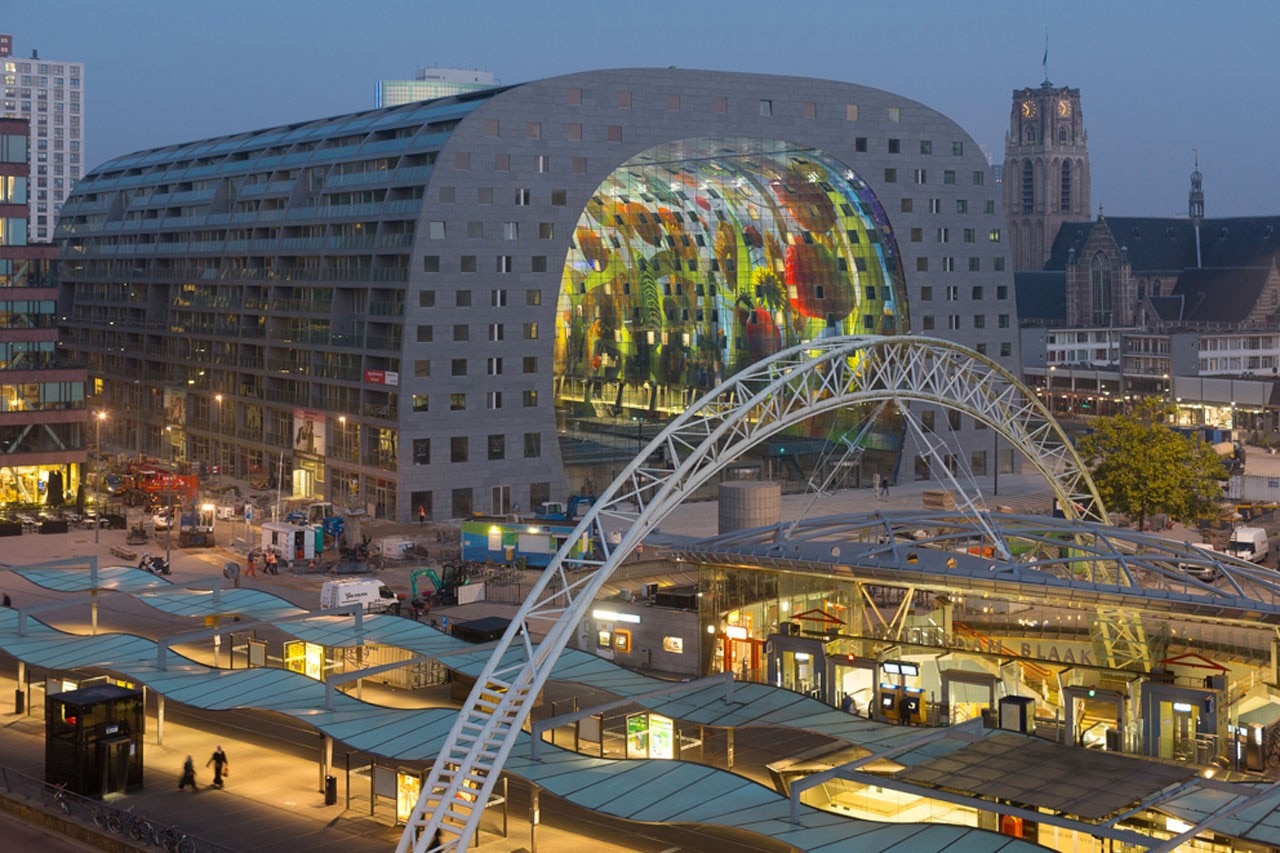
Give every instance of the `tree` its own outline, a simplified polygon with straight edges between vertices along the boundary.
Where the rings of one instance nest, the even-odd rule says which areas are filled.
[[[1136,519],[1139,530],[1151,514],[1161,510],[1179,522],[1188,522],[1215,511],[1227,471],[1213,448],[1202,440],[1185,436],[1171,429],[1166,421],[1171,409],[1158,400],[1140,401],[1133,412],[1095,419],[1091,433],[1079,440],[1079,452],[1090,469],[1100,495],[1108,509]]]

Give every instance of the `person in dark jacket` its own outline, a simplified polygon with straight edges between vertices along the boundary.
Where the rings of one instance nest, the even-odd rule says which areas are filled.
[[[190,785],[193,791],[199,791],[195,779],[195,774],[194,765],[192,757],[189,754],[184,762],[182,775],[179,784],[179,790],[183,790],[186,786]]]
[[[206,764],[206,768],[212,763],[214,770],[214,776],[212,785],[218,788],[223,788],[223,776],[229,774],[229,763],[226,754],[219,744]]]

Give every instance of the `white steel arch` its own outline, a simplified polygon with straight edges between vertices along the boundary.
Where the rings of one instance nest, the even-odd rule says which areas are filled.
[[[665,428],[604,491],[550,563],[492,653],[440,751],[398,845],[398,853],[467,849],[485,805],[538,692],[601,588],[624,557],[697,487],[765,438],[824,412],[876,400],[920,401],[960,410],[986,424],[1019,450],[1047,480],[1067,517],[1106,521],[1103,504],[1077,453],[1049,413],[1017,378],[986,357],[951,342],[917,336],[856,336],[826,338],[788,349],[760,361],[711,390]],[[592,559],[569,558],[568,553],[583,536],[592,539]],[[606,532],[629,524],[620,541],[610,542]],[[645,464],[661,450],[667,463],[661,467]],[[536,646],[530,636],[535,632],[544,637]],[[432,846],[438,830],[442,844]]]

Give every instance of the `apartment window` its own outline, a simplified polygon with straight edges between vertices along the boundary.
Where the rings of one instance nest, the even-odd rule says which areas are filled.
[[[937,214],[941,213],[941,200],[936,198],[931,198],[929,201],[929,213],[933,214]]]
[[[1005,257],[998,257],[993,260],[993,268],[995,271],[1002,272],[1005,270]]]
[[[993,215],[995,212],[995,204],[994,200],[986,200],[984,203],[984,208],[983,212],[987,215]]]
[[[469,326],[461,324],[453,326],[453,340],[456,342],[464,342],[469,340]]]
[[[457,152],[455,155],[455,170],[470,170],[470,152]]]
[[[997,228],[998,229],[991,229],[989,232],[989,241],[996,243],[1001,242],[1001,230]]]
[[[944,170],[944,185],[955,185],[956,181],[956,172],[953,170]]]
[[[426,465],[430,464],[430,439],[414,439],[412,443],[413,457],[413,465]]]
[[[920,140],[920,155],[932,155],[932,144],[931,140]]]
[[[981,355],[987,355],[987,344],[984,342],[978,342],[975,347],[976,351]]]
[[[491,307],[507,307],[507,291],[504,289],[496,289],[491,291]]]
[[[956,141],[951,142],[952,156],[963,156],[964,152],[964,142]]]
[[[461,308],[471,307],[472,303],[472,293],[468,290],[460,290],[455,293],[455,303],[456,307]]]
[[[477,203],[481,205],[492,205],[494,202],[494,191],[492,187],[480,187],[477,191]]]
[[[769,99],[761,99],[759,102],[759,115],[766,117],[773,115],[773,102]]]
[[[455,436],[450,438],[450,461],[453,463],[462,463],[468,461],[468,436]]]
[[[513,260],[512,256],[506,255],[496,257],[496,272],[500,274],[510,274],[513,270]]]
[[[472,516],[473,512],[473,490],[470,488],[459,488],[451,490],[451,516],[455,518],[468,518]]]
[[[619,125],[608,125],[606,131],[606,141],[613,143],[622,143],[622,127]]]
[[[580,106],[582,103],[582,88],[572,87],[567,90],[567,105]]]
[[[917,257],[916,268],[918,272],[927,272],[929,268],[928,259],[926,256]]]
[[[979,272],[981,269],[980,257],[970,257],[968,261],[968,268],[970,272]]]
[[[956,199],[956,212],[960,214],[967,214],[968,208],[967,200],[961,199]]]
[[[525,374],[537,374],[537,356],[526,356],[522,358],[522,372]]]
[[[535,289],[528,289],[526,292],[526,300],[525,304],[528,306],[540,306],[542,303],[542,294],[541,290]]]
[[[935,420],[936,412],[932,410],[920,412],[922,427],[923,425],[924,430],[931,433],[935,431]]]
[[[900,120],[900,108],[896,107],[889,107],[887,113],[888,120],[894,123],[898,123]]]
[[[1006,300],[1008,297],[1008,287],[1005,285],[997,285],[996,290],[996,296],[997,300]]]
[[[886,168],[884,171],[884,183],[896,183],[896,168]]]
[[[948,329],[952,331],[956,331],[961,329],[961,319],[960,315],[951,314],[953,315],[948,315]]]
[[[550,222],[539,222],[539,239],[549,240],[554,238],[554,224]]]
[[[531,204],[531,190],[527,188],[517,188],[514,192],[514,204],[517,206],[527,206]]]
[[[433,327],[429,325],[420,325],[416,327],[416,340],[420,343],[428,343],[433,341]]]
[[[428,255],[424,257],[424,273],[438,273],[440,270],[440,256],[436,255]]]
[[[444,239],[446,235],[445,222],[437,220],[429,222],[428,235],[428,239]]]
[[[563,190],[552,190],[550,197],[550,202],[552,206],[558,206],[562,207],[567,205],[567,191]]]
[[[535,322],[531,323],[525,323],[523,326],[523,339],[528,340],[534,340],[538,339],[538,324]]]
[[[535,160],[535,170],[540,173],[546,173],[550,171],[549,165],[550,161],[549,155],[536,155]]]
[[[961,413],[954,409],[947,409],[947,417],[950,429],[953,431],[958,431],[961,429],[962,425]]]
[[[500,136],[500,121],[497,119],[485,119],[483,127],[483,132],[486,137],[496,137]]]
[[[426,378],[430,377],[430,360],[414,360],[414,373],[415,377]]]
[[[974,243],[976,236],[976,230],[972,228],[963,228],[963,242],[968,243]]]
[[[954,257],[942,257],[942,272],[955,272],[955,261]]]
[[[583,126],[579,123],[569,123],[565,125],[566,135],[566,139],[569,141],[581,141],[582,137],[582,132]]]
[[[573,156],[571,159],[571,171],[575,174],[586,174],[588,163],[587,158],[582,156]]]
[[[466,408],[466,393],[454,393],[450,395],[450,411],[464,411]]]
[[[910,241],[914,243],[919,243],[923,241],[923,228],[914,227],[910,229]]]
[[[502,391],[489,391],[486,396],[486,405],[488,410],[498,410],[502,408]]]
[[[904,213],[911,213],[913,210],[913,200],[910,198],[902,198],[900,201],[900,211]]]
[[[934,317],[930,315],[922,316],[922,330],[927,331],[931,331],[935,329],[935,322]]]
[[[467,224],[467,239],[482,239],[484,235],[484,223],[481,221],[469,221]]]
[[[1012,353],[1011,352],[1011,342],[1002,342],[1000,345],[1000,357],[1010,357]]]
[[[505,458],[505,436],[501,434],[490,434],[487,439],[488,457],[488,461],[499,461]]]
[[[889,154],[896,154],[900,153],[900,140],[895,138],[889,138],[887,141],[887,149]]]
[[[985,315],[975,315],[973,319],[974,329],[985,329]]]
[[[859,105],[855,104],[847,104],[845,108],[845,113],[846,121],[857,121],[859,118]],[[865,146],[865,138],[860,138],[863,142]],[[865,150],[865,148],[857,149],[858,150]]]
[[[975,170],[972,174],[972,183],[976,186],[981,186],[985,184],[985,172],[981,170]]]
[[[939,227],[936,232],[937,240],[938,243],[949,243],[949,228],[945,227]]]
[[[929,285],[921,286],[920,292],[922,301],[932,301],[933,297],[933,288]]]
[[[500,357],[489,357],[487,360],[487,375],[501,375],[503,372],[503,359]]]
[[[855,152],[864,153],[868,151],[868,137],[855,137]]]
[[[429,396],[424,394],[415,394],[411,396],[411,403],[412,411],[417,412],[425,412],[429,411]]]
[[[467,375],[467,359],[456,358],[451,360],[451,375],[456,377]]]
[[[1010,314],[1000,314],[998,317],[998,328],[1005,329],[1010,327]]]
[[[629,91],[623,90],[625,91],[619,91],[617,97],[617,106],[620,108],[628,109],[632,107],[632,93]]]
[[[927,170],[923,169],[914,169],[914,183],[919,185],[927,183]]]
[[[530,432],[523,435],[524,453],[524,458],[541,458],[541,434],[536,432]]]
[[[726,113],[728,110],[728,98],[725,96],[716,96],[713,101],[713,111],[717,113]]]
[[[804,102],[802,106],[802,117],[806,119],[815,119],[817,111],[816,102]]]
[[[537,407],[537,391],[530,389],[522,392],[522,403],[524,407]]]
[[[536,121],[531,121],[526,123],[526,138],[536,140],[541,138],[541,123]]]
[[[946,297],[946,301],[953,302],[958,301],[959,298],[958,293],[959,289],[958,286],[952,285],[947,285],[945,291]]]
[[[495,171],[510,171],[510,155],[505,153],[500,153],[495,155]]]
[[[531,272],[536,273],[545,273],[548,269],[547,256],[531,256]]]
[[[502,341],[504,338],[504,326],[500,323],[493,323],[488,326],[488,339],[491,341]]]
[[[680,95],[676,94],[668,94],[666,97],[666,109],[670,111],[679,111],[681,108],[681,104]]]

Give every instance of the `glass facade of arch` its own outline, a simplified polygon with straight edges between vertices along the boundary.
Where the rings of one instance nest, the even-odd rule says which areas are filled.
[[[785,348],[826,335],[902,333],[907,327],[904,280],[895,238],[885,212],[866,184],[850,169],[821,152],[763,140],[701,139],[681,141],[646,151],[615,170],[600,186],[578,221],[564,269],[557,308],[555,363],[557,411],[562,423],[582,418],[623,421],[665,420],[738,369]]]

